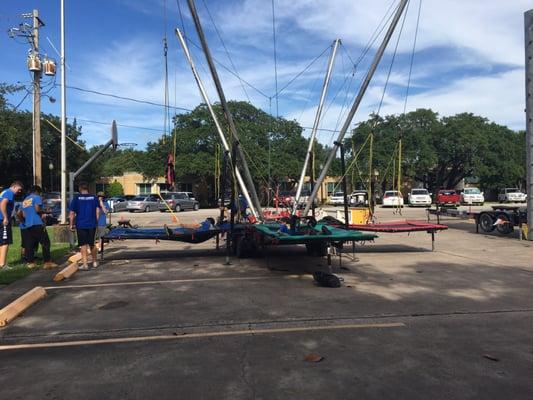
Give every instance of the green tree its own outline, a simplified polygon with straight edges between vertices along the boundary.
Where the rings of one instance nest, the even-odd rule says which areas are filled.
[[[463,113],[448,117],[439,118],[437,113],[426,109],[419,109],[405,115],[373,116],[355,129],[347,144],[357,151],[363,144],[370,133],[374,134],[373,157],[373,167],[380,172],[380,183],[383,191],[394,187],[392,166],[398,159],[397,144],[402,137],[402,180],[418,181],[428,188],[433,189],[454,187],[465,177],[475,177],[479,179],[481,186],[487,189],[495,189],[502,186],[518,185],[523,181],[525,174],[525,135],[489,121],[485,118],[468,113]],[[368,174],[369,150],[367,146],[359,155],[358,163],[362,170],[359,182],[368,182]],[[353,159],[353,151],[349,154]]]
[[[7,103],[6,95],[23,89],[17,86],[0,84],[0,169],[2,173],[0,177],[0,186],[8,185],[11,180],[20,180],[27,185],[31,184],[33,171],[32,138],[32,113],[25,111],[19,111]],[[51,115],[41,114],[41,133],[43,186],[49,190],[50,182],[54,183],[55,188],[59,186],[60,176],[60,133],[46,121],[50,121],[56,127],[61,125],[58,117]],[[67,141],[67,162],[70,170],[76,170],[88,157],[87,152]],[[67,124],[67,134],[70,139],[79,143],[83,149],[84,143],[80,141],[81,129],[74,120],[72,124]],[[54,167],[51,171],[48,167],[51,162]]]
[[[107,186],[106,193],[108,197],[120,196],[124,194],[124,190],[122,184],[119,182],[115,180],[115,181],[111,183]]]

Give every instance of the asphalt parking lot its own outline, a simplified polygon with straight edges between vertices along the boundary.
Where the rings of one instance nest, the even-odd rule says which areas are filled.
[[[303,246],[274,247],[261,259],[231,259],[231,265],[225,265],[224,250],[216,251],[214,240],[198,245],[136,241],[115,242],[106,250],[106,262],[97,270],[76,273],[69,281],[53,283],[51,271],[37,271],[26,279],[0,290],[0,307],[37,284],[47,286],[47,296],[0,332],[0,383],[2,399],[100,399],[104,398],[157,399],[466,399],[530,399],[533,392],[533,296],[533,243],[518,240],[518,235],[476,234],[472,221],[445,219],[450,229],[438,234],[434,253],[427,233],[383,234],[374,242],[356,246],[356,253],[333,259],[334,271],[345,280],[341,289],[315,287],[310,272],[327,267],[325,259],[308,257]],[[118,214],[141,226],[159,226],[172,223],[170,214],[156,212],[144,214]],[[400,216],[393,210],[378,209],[379,220],[425,219],[425,210],[405,208]],[[216,209],[179,213],[181,223],[199,222],[207,216],[216,216]]]

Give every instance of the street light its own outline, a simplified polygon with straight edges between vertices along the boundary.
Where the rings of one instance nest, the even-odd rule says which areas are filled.
[[[53,190],[53,172],[54,166],[52,162],[50,162],[48,166],[50,173],[50,192],[54,191]]]

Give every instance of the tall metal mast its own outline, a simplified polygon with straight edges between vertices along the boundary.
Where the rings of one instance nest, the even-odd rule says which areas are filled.
[[[61,68],[61,218],[61,224],[67,224],[67,163],[66,152],[66,136],[67,132],[66,125],[66,92],[65,47],[65,0],[61,0],[61,58],[60,62]]]
[[[312,157],[314,143],[322,114],[323,107],[326,97],[330,81],[336,55],[338,47],[340,43],[340,39],[336,39],[333,43],[332,52],[328,63],[327,72],[324,81],[321,95],[309,141],[308,149],[298,184],[293,207],[292,214],[295,215],[297,211],[302,189],[310,158]]]
[[[206,104],[217,129],[217,132],[224,148],[231,160],[230,147],[226,139],[221,126],[212,106],[194,63],[184,37],[179,29],[175,29],[175,32],[179,40],[192,71],[203,99]],[[244,196],[248,203],[253,215],[258,218],[257,210],[255,208],[251,200],[250,196],[243,179],[238,169],[236,168],[236,175],[239,186]],[[222,193],[222,200],[223,202],[224,193]],[[231,159],[232,163],[235,161]]]
[[[375,56],[368,72],[361,86],[357,96],[347,116],[346,120],[339,133],[322,171],[308,200],[303,215],[305,216],[308,214],[312,204],[328,172],[328,170],[346,133],[350,126],[354,116],[358,108],[374,74],[402,14],[409,0],[401,0],[391,23],[385,35],[384,39]]]
[[[236,146],[238,156],[244,175],[245,180],[251,196],[251,202],[254,206],[258,215],[255,216],[261,220],[263,219],[261,206],[255,188],[248,166],[245,156],[240,144],[233,118],[228,106],[219,77],[213,61],[199,17],[196,10],[194,0],[188,0],[188,4],[206,59],[223,109],[229,126],[230,132],[233,138],[232,146]]]
[[[525,49],[526,71],[526,129],[527,163],[526,167],[527,173],[527,209],[528,231],[528,240],[533,240],[533,8],[524,14],[525,20]]]

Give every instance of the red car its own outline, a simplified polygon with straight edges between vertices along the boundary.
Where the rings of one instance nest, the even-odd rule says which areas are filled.
[[[447,189],[445,190],[439,190],[436,201],[437,205],[444,206],[446,205],[451,206],[459,206],[460,204],[461,199],[460,194],[459,194],[453,189]]]

